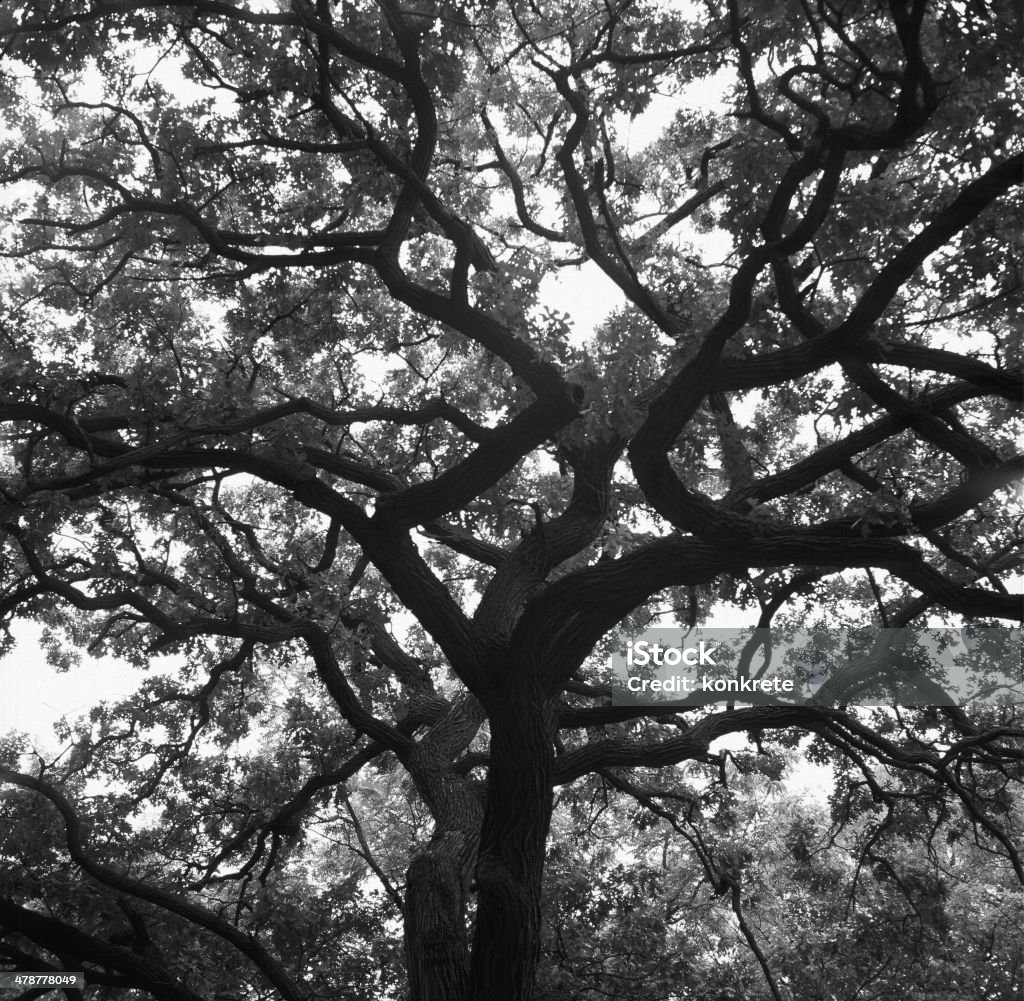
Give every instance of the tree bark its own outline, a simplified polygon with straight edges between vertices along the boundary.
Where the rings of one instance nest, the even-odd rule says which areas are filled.
[[[437,725],[407,758],[406,763],[423,798],[429,805],[436,825],[429,844],[414,856],[407,869],[403,912],[404,938],[410,1001],[462,1001],[467,997],[469,981],[469,949],[466,912],[478,850],[483,811],[480,789],[468,778],[453,773],[449,757],[455,749],[462,749],[479,724],[474,713],[461,706],[448,715],[449,726]]]
[[[491,747],[490,780],[477,867],[477,915],[470,976],[469,1001],[528,1001],[533,997],[541,934],[541,892],[546,843],[552,812],[553,757],[550,710],[538,688],[512,670],[508,672],[521,687],[516,692],[510,684],[496,711],[491,712]]]
[[[460,857],[463,839],[460,835],[450,832],[434,839],[428,849],[414,858],[407,869],[404,921],[405,948],[411,1001],[459,1001],[467,996],[469,980],[469,954],[465,915],[467,891]]]

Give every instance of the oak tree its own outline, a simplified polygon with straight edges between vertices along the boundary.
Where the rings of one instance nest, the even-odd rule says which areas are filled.
[[[0,890],[0,959],[9,968],[80,968],[119,997],[410,997],[418,1001],[531,998],[537,977],[545,862],[556,792],[600,778],[610,796],[632,798],[661,823],[681,822],[670,797],[681,763],[718,761],[711,743],[729,733],[793,741],[808,733],[863,774],[860,792],[896,812],[924,796],[966,811],[969,836],[1024,876],[1003,801],[1019,781],[1023,736],[1014,711],[906,711],[884,725],[837,705],[676,710],[611,705],[604,657],[620,628],[638,628],[666,610],[692,626],[716,609],[738,625],[1019,621],[1021,425],[1020,181],[1017,7],[1007,2],[782,0],[773,3],[320,1],[314,0],[14,0],[1,12],[5,273],[0,305],[2,459],[0,616],[44,623],[53,659],[79,647],[154,669],[131,700],[99,706],[67,735],[67,753],[26,765],[19,740],[4,745],[7,825]],[[581,267],[603,315],[558,293],[558,277]],[[405,972],[370,952],[401,918]],[[900,768],[913,773],[913,788],[886,784]]]

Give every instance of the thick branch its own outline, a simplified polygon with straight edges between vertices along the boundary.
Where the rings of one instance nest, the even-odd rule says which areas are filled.
[[[39,912],[18,905],[0,896],[0,927],[23,936],[40,947],[57,954],[74,954],[86,962],[116,971],[126,979],[125,985],[146,991],[158,1001],[207,1001],[202,995],[197,994],[179,980],[162,964],[122,947],[113,945],[74,926]]]

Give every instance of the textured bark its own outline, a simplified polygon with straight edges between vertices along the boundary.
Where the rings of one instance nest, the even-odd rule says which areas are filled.
[[[469,997],[473,1001],[528,1001],[533,995],[540,943],[541,891],[546,841],[552,812],[553,752],[551,738],[551,716],[537,688],[520,676],[518,692],[508,685],[499,710],[492,713],[490,779],[477,873],[478,900]]]
[[[463,846],[460,836],[449,834],[437,839],[430,849],[415,858],[407,870],[404,916],[405,948],[411,1001],[456,1001],[465,997],[469,982],[468,945],[465,917],[465,888],[460,858]]]
[[[483,811],[481,791],[474,781],[453,772],[450,759],[467,748],[485,716],[477,699],[467,696],[457,700],[405,760],[421,795],[430,807],[436,826],[430,842],[411,862],[407,870],[404,909],[404,940],[411,1001],[461,1001],[467,996],[469,977],[469,951],[466,908],[477,858]]]

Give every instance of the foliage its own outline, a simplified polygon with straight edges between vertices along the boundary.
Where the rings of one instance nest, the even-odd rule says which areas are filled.
[[[932,799],[941,816],[914,801],[900,802],[901,783],[886,787],[884,800],[861,805],[854,818],[850,809],[857,778],[837,759],[831,810],[821,788],[799,794],[792,786],[806,768],[801,751],[769,752],[731,755],[725,768],[691,765],[683,782],[670,790],[653,775],[635,777],[626,800],[611,797],[609,782],[578,790],[589,812],[585,823],[566,824],[565,839],[554,842],[549,856],[541,998],[772,998],[771,992],[743,930],[744,925],[765,958],[783,998],[1010,998],[1020,989],[1024,968],[1019,943],[1024,900],[1011,870],[974,844],[960,819]]]
[[[15,738],[4,743],[0,955],[5,967],[85,968],[92,993],[173,1001],[242,998],[521,999],[659,990],[848,998],[870,969],[878,998],[955,988],[954,948],[976,957],[991,943],[993,997],[1020,972],[997,930],[1015,914],[1009,877],[1023,882],[1016,801],[1024,734],[1012,710],[933,710],[872,717],[834,705],[686,710],[612,706],[604,659],[621,634],[667,615],[687,627],[726,614],[737,625],[1019,621],[1021,376],[1018,9],[1007,2],[873,2],[343,3],[320,0],[17,0],[0,12],[4,284],[0,294],[1,622],[28,617],[46,626],[50,658],[66,667],[77,650],[115,655],[148,672],[135,695],[73,725],[56,760],[31,759]],[[734,765],[773,777],[808,733],[810,756],[835,768],[835,816],[828,824],[788,803],[759,816],[721,780]],[[609,306],[592,331],[551,291],[558,275],[582,264]],[[680,935],[708,944],[677,964],[644,942],[673,946]],[[837,956],[831,980],[815,979],[812,949]],[[746,733],[754,750],[731,756],[714,741]],[[597,791],[609,801],[605,834],[591,817]],[[986,884],[982,858],[1004,867]]]

